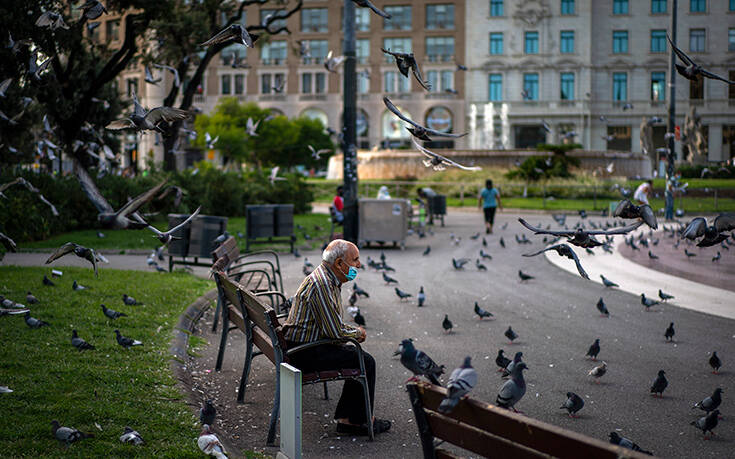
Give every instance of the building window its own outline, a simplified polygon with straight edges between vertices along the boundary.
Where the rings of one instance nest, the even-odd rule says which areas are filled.
[[[234,94],[239,95],[243,94],[244,92],[244,75],[240,74],[236,74],[234,80]]]
[[[272,41],[263,45],[261,49],[261,59],[264,65],[280,65],[285,63],[287,52],[287,43],[283,39],[278,41]]]
[[[360,32],[361,31],[369,31],[370,26],[370,22],[371,10],[367,8],[355,8],[356,26],[356,31]]]
[[[451,60],[454,55],[454,37],[426,37],[426,54],[430,62],[445,62]]]
[[[274,76],[274,87],[279,89],[282,85],[283,87],[282,91],[283,90],[285,90],[285,74],[283,73],[276,73]]]
[[[450,70],[442,70],[440,75],[441,77],[441,90],[446,92],[446,91],[454,89],[454,71]]]
[[[735,11],[735,0],[729,0],[729,11]],[[732,82],[732,79],[731,80]],[[732,89],[732,86],[731,87]]]
[[[499,55],[503,54],[503,32],[496,32],[494,33],[490,33],[490,54],[495,55]]]
[[[697,78],[699,79],[689,81],[690,85],[690,99],[695,100],[702,100],[704,97],[704,78]]]
[[[119,35],[120,19],[110,20],[106,22],[106,40],[107,42],[119,40]]]
[[[574,100],[574,87],[575,77],[574,73],[560,73],[560,96],[561,100]]]
[[[690,52],[705,52],[705,29],[690,29]]]
[[[489,74],[489,82],[488,101],[502,101],[502,74]]]
[[[310,33],[326,33],[328,30],[328,13],[327,8],[304,8],[301,12],[301,32]]]
[[[384,38],[383,43],[383,48],[390,51],[404,53],[412,53],[412,42],[410,38]],[[393,63],[394,59],[391,55],[385,54],[385,58],[387,63]]]
[[[651,13],[653,14],[662,13],[666,13],[667,11],[667,0],[651,0]]]
[[[87,27],[93,27],[91,30],[87,29],[88,33],[89,39],[94,42],[99,42],[99,27],[101,23],[99,22],[89,22]]]
[[[312,91],[312,74],[310,73],[303,73],[302,76],[301,81],[302,79],[301,92],[304,94],[310,94]]]
[[[369,85],[370,81],[369,78],[369,74],[364,71],[359,71],[361,72],[357,72],[357,92],[360,94],[365,94],[369,92]]]
[[[326,93],[326,74],[322,72],[315,74],[315,93],[317,94],[321,94]]]
[[[613,14],[618,15],[627,15],[629,11],[628,6],[628,0],[614,0],[613,3]]]
[[[496,17],[505,15],[504,14],[504,1],[502,0],[490,0],[490,15]]]
[[[526,54],[537,54],[539,46],[538,45],[538,32],[525,32],[524,37],[524,49]]]
[[[229,95],[231,92],[231,75],[221,75],[221,94],[224,95]]]
[[[574,31],[560,31],[560,53],[574,53],[575,43],[575,35]]]
[[[387,71],[384,75],[384,90],[386,93],[409,92],[409,81],[407,78],[403,78],[398,72],[392,71]]]
[[[454,29],[454,4],[435,4],[426,6],[426,28],[431,30],[436,29]]]
[[[431,89],[429,90],[432,92],[436,92],[440,91],[438,83],[439,72],[435,70],[430,70],[428,71],[427,72],[427,78],[428,84]]]
[[[131,98],[133,94],[139,94],[138,87],[138,79],[136,78],[128,78],[126,81],[127,92],[127,96]]]
[[[272,79],[271,74],[262,74],[261,77],[261,94],[270,94],[272,91]]]
[[[651,101],[665,101],[665,72],[651,72]]]
[[[523,95],[525,100],[538,100],[539,94],[539,73],[524,73],[523,88],[524,93]]]
[[[735,51],[735,28],[730,28],[728,32],[728,50],[731,51]]]
[[[666,40],[666,30],[651,30],[651,38],[650,53],[662,53],[666,52],[667,45]]]
[[[391,19],[384,19],[383,26],[384,30],[411,30],[411,14],[412,6],[385,6],[384,11],[392,16]]]
[[[309,52],[310,57],[305,57],[302,59],[305,64],[311,63],[318,64],[324,62],[328,53],[328,40],[305,40],[308,46]]]
[[[561,0],[561,15],[574,15],[575,13],[575,1],[573,0]]]
[[[628,31],[613,31],[613,53],[628,53]]]
[[[613,73],[613,101],[627,101],[627,73]]]
[[[266,21],[268,21],[271,16],[279,17],[280,15],[284,14],[284,10],[280,9],[260,9],[260,17],[261,25],[265,25]],[[270,30],[274,31],[287,26],[285,17],[284,19],[277,19],[273,20],[268,27]]]
[[[706,12],[706,0],[690,0],[690,12],[695,13],[702,13]]]
[[[370,43],[370,39],[356,39],[356,58],[358,64],[366,64],[369,59]]]

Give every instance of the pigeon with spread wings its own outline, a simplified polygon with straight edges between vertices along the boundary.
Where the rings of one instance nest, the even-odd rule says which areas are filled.
[[[98,257],[94,249],[88,248],[72,242],[68,242],[59,248],[46,260],[45,264],[49,264],[55,260],[62,257],[67,254],[72,253],[81,258],[83,258],[91,262],[94,268],[95,276],[98,276],[98,268],[97,263]]]
[[[588,275],[581,265],[581,264],[576,254],[568,244],[557,244],[530,254],[523,254],[524,257],[533,257],[550,250],[554,250],[561,256],[574,260],[575,263],[580,276],[586,279],[590,279]]]
[[[149,224],[148,228],[155,233],[155,236],[164,246],[174,240],[179,240],[182,238],[171,236],[186,225],[194,218],[198,215],[201,209],[200,205],[188,218],[178,225],[164,232],[162,232]]]
[[[463,170],[481,170],[481,168],[477,166],[470,167],[462,165],[436,153],[430,151],[422,146],[412,137],[412,140],[416,148],[428,158],[422,161],[426,167],[433,167],[433,169],[437,171],[446,169],[446,166],[456,167]]]
[[[352,0],[357,6],[371,9],[375,13],[380,16],[386,19],[391,19],[391,15],[385,12],[378,8],[369,0]]]
[[[333,150],[329,149],[321,149],[317,150],[311,145],[307,145],[311,153],[312,158],[316,160],[320,160],[322,154],[326,154],[331,152]]]
[[[163,123],[172,123],[176,121],[183,120],[190,116],[190,112],[173,107],[157,107],[147,111],[140,105],[134,91],[133,92],[134,111],[129,117],[112,121],[105,128],[110,130],[133,129],[137,131],[150,130],[154,130],[164,134],[165,132],[161,125]]]
[[[704,236],[697,244],[698,247],[709,247],[720,243],[728,239],[729,235],[723,233],[735,229],[735,213],[722,213],[715,218],[712,225],[708,226],[706,219],[701,217],[695,218],[687,225],[681,236],[690,240],[694,240],[700,237]]]
[[[383,48],[380,49],[385,53],[389,54],[395,58],[398,69],[402,75],[408,78],[408,72],[411,70],[416,79],[422,87],[429,91],[431,90],[431,86],[428,82],[424,80],[413,53],[408,53],[392,52]]]
[[[200,45],[207,47],[216,44],[232,41],[243,45],[252,48],[254,43],[257,39],[257,38],[248,33],[247,29],[240,24],[232,24],[224,29],[208,40]]]
[[[154,63],[153,66],[157,68],[164,69],[169,71],[173,74],[174,80],[174,86],[177,87],[180,85],[180,79],[179,74],[177,69],[171,66],[160,64],[158,64]]]
[[[731,85],[735,85],[735,81],[728,80],[720,76],[705,70],[702,66],[697,64],[685,53],[674,44],[667,33],[667,39],[672,49],[678,57],[685,65],[675,64],[678,73],[688,79],[693,81],[697,81],[704,77],[719,80],[727,83]]]
[[[580,228],[576,230],[566,230],[558,231],[546,230],[534,227],[521,218],[517,218],[519,222],[528,229],[534,232],[534,234],[546,234],[568,238],[568,242],[574,245],[585,248],[590,248],[604,245],[595,239],[593,235],[617,235],[626,234],[642,225],[644,221],[639,221],[629,226],[606,230],[591,230],[587,231]]]
[[[388,98],[384,96],[383,101],[387,108],[402,120],[414,127],[406,127],[407,130],[417,138],[422,140],[429,141],[433,140],[427,135],[430,134],[439,137],[445,137],[458,138],[467,135],[467,133],[459,134],[446,133],[422,126],[411,120],[401,113],[398,109]]]
[[[632,203],[627,199],[623,199],[616,207],[612,217],[627,219],[638,218],[642,218],[645,223],[652,229],[657,229],[657,219],[650,205],[646,204],[639,206]]]

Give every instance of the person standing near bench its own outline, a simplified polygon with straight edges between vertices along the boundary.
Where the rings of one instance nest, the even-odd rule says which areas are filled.
[[[323,339],[355,338],[360,343],[366,339],[365,328],[352,326],[342,322],[341,284],[355,279],[360,264],[358,248],[349,241],[338,239],[331,242],[323,252],[321,264],[304,280],[296,293],[287,319],[282,329],[289,348]],[[391,426],[390,421],[378,419],[365,413],[365,404],[362,385],[354,380],[346,379],[334,416],[337,421],[337,432],[345,434],[368,435],[367,419],[372,419],[375,434],[388,431]],[[293,365],[304,373],[347,368],[360,368],[355,346],[332,344],[325,344],[293,354],[290,358]],[[365,369],[368,383],[371,409],[374,409],[376,371],[374,358],[363,350]]]
[[[480,193],[478,197],[478,207],[483,208],[486,230],[486,234],[491,234],[494,222],[494,218],[497,207],[501,206],[500,195],[498,190],[493,187],[493,183],[491,179],[487,179],[485,188]]]

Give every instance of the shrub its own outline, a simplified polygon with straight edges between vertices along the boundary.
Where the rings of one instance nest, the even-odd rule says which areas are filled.
[[[684,164],[676,167],[682,172],[682,178],[735,178],[735,166],[729,165],[722,166],[716,165],[704,165],[706,164],[694,165]],[[702,172],[705,167],[711,172],[702,177]]]

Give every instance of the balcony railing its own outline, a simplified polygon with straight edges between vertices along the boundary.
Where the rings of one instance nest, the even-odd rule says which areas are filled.
[[[272,66],[285,65],[287,59],[283,58],[269,58],[267,59],[262,59],[261,61],[262,65],[267,66]]]
[[[306,65],[317,65],[323,63],[325,59],[324,57],[306,57],[302,58],[302,63]]]
[[[304,94],[299,97],[300,102],[301,101],[326,101],[327,99],[327,94]]]
[[[263,101],[286,101],[286,95],[284,94],[263,94],[258,97],[258,100]]]
[[[457,94],[450,92],[443,91],[441,92],[432,92],[424,93],[424,98],[426,99],[430,99],[434,100],[439,99],[455,99],[457,98]]]

